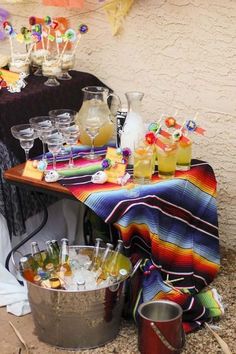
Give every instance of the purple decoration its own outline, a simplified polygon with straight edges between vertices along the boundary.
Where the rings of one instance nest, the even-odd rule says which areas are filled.
[[[5,37],[5,31],[3,29],[2,23],[9,17],[9,13],[5,10],[1,8],[0,9],[0,40],[3,40]]]

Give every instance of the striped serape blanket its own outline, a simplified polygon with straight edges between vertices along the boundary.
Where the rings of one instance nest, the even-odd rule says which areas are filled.
[[[136,304],[153,299],[168,298],[182,305],[184,326],[186,333],[198,327],[212,315],[206,306],[215,297],[209,296],[209,301],[206,300],[206,288],[216,276],[220,265],[218,228],[216,198],[216,180],[212,168],[205,161],[192,160],[191,170],[184,172],[177,171],[174,179],[163,181],[159,179],[158,173],[154,174],[151,183],[147,185],[135,185],[131,182],[122,187],[116,184],[108,183],[101,185],[91,183],[91,175],[101,169],[101,160],[91,162],[85,159],[75,159],[76,169],[61,171],[62,178],[59,182],[70,190],[75,197],[91,209],[103,220],[114,225],[118,230],[124,242],[126,248],[131,254],[140,249],[145,255],[143,265],[143,274],[141,284],[141,292],[139,292]],[[199,294],[203,291],[205,292],[204,302]],[[76,152],[82,154],[87,152],[78,148]],[[216,301],[215,305],[219,310],[217,314],[222,312]],[[132,176],[132,167],[128,171]],[[63,161],[58,164],[63,166]]]

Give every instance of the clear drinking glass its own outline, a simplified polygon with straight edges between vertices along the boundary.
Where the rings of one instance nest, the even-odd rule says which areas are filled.
[[[174,177],[176,168],[177,157],[178,147],[178,143],[174,142],[170,140],[166,140],[165,143],[165,148],[163,149],[159,147],[157,147],[158,161],[158,174],[160,178],[165,179],[169,179]]]
[[[42,142],[43,151],[43,155],[42,160],[47,160],[46,153],[46,145],[45,147],[47,137],[50,135],[55,128],[55,121],[52,117],[48,116],[37,116],[39,117],[34,117],[30,118],[29,122],[36,132],[37,136]]]
[[[57,78],[61,73],[61,62],[57,57],[53,56],[49,56],[45,58],[42,64],[42,70],[43,76],[49,77],[48,78],[46,82],[44,82],[44,85],[52,87],[60,85],[60,83],[57,79]]]
[[[68,71],[73,69],[75,62],[75,54],[72,52],[67,51],[62,55],[61,62],[61,66],[62,72],[58,77],[59,80],[71,80],[72,78]]]
[[[34,141],[36,135],[35,131],[30,124],[19,124],[21,125],[16,125],[11,127],[11,132],[14,137],[20,141],[20,144],[22,148],[23,148],[25,152],[25,156],[26,160],[27,161],[29,157],[29,150],[33,147]]]
[[[176,169],[182,171],[187,171],[190,169],[192,156],[192,139],[191,141],[188,137],[189,141],[186,141],[180,140],[178,144],[179,145],[178,149],[177,158],[177,164]]]
[[[64,129],[63,134],[64,137],[66,142],[70,148],[70,153],[69,164],[68,164],[70,168],[73,168],[74,166],[73,151],[73,147],[77,144],[79,136],[79,127],[73,123],[70,126]]]
[[[143,184],[147,184],[150,183],[152,177],[153,171],[153,150],[151,145],[146,145],[145,143],[141,143],[136,148],[135,146],[133,155],[134,159],[134,163],[133,178],[135,183]]]
[[[63,141],[63,137],[61,133],[59,132],[54,132],[46,138],[46,142],[48,147],[49,152],[51,152],[53,156],[53,169],[56,170],[56,158],[59,153],[60,152]]]
[[[16,53],[11,59],[10,63],[9,64],[9,70],[16,73],[20,73],[22,72],[26,74],[27,77],[29,75],[30,67],[30,61],[28,57],[27,59],[27,53]]]
[[[42,64],[45,58],[49,55],[49,51],[45,49],[36,49],[31,52],[31,56],[30,57],[32,65],[37,68],[35,72],[34,73],[35,76],[43,76],[42,71]]]
[[[95,117],[96,118],[92,118],[86,121],[85,130],[91,141],[91,149],[89,154],[85,156],[86,159],[93,160],[102,157],[98,157],[95,153],[94,148],[95,148],[94,143],[95,139],[98,135],[100,131],[100,121]]]
[[[53,117],[55,121],[55,127],[63,134],[64,134],[64,130],[69,127],[74,120],[77,113],[75,110],[67,109],[55,109],[57,110],[52,110],[48,112],[49,116]],[[62,146],[60,153],[61,155],[63,154],[67,154],[67,153],[66,149]]]

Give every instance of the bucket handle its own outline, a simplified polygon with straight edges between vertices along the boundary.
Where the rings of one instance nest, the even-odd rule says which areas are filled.
[[[155,322],[151,322],[150,325],[153,330],[158,337],[165,346],[171,351],[179,351],[183,349],[185,344],[185,333],[182,327],[182,342],[180,347],[179,348],[173,347],[167,339],[159,329],[154,323]]]

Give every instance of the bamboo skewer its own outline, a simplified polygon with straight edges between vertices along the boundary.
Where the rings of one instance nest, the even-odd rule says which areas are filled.
[[[13,329],[16,335],[20,341],[23,345],[26,351],[26,354],[30,354],[28,345],[27,344],[23,338],[20,333],[12,323],[10,320],[9,323]]]
[[[211,327],[206,323],[205,324],[205,325],[213,335],[216,339],[220,346],[223,352],[223,353],[228,354],[232,354],[232,353],[227,344]]]

